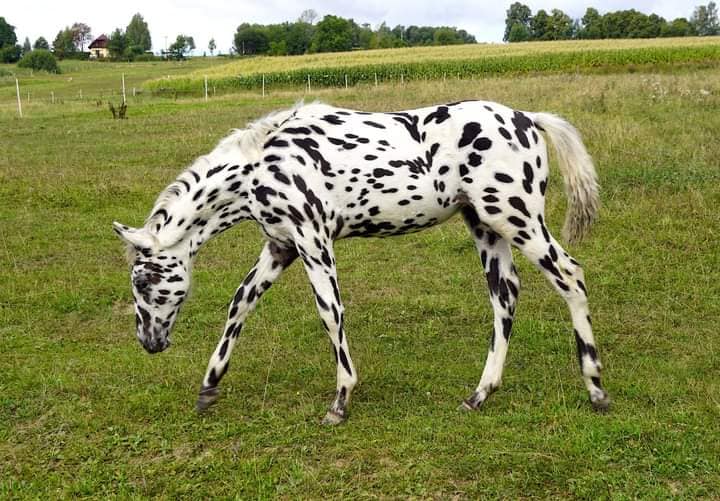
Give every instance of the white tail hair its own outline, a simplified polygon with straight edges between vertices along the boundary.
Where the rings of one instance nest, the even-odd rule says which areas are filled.
[[[546,132],[556,151],[560,168],[564,181],[568,205],[563,231],[563,237],[569,242],[578,242],[583,238],[596,218],[599,208],[599,201],[597,176],[593,162],[586,149],[579,133],[574,126],[558,116],[547,113],[531,113],[534,122]]]

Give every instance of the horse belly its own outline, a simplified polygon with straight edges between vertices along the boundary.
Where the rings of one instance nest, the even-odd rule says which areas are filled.
[[[345,223],[339,238],[356,236],[379,237],[398,235],[416,232],[443,222],[450,218],[457,210],[457,205],[453,197],[446,193],[439,192],[431,186],[424,190],[420,185],[417,190],[407,190],[390,194],[376,193],[370,193],[366,199],[361,200],[350,209],[343,211]]]

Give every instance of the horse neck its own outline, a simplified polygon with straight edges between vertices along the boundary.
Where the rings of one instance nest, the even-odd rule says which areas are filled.
[[[165,202],[156,207],[148,224],[153,226],[162,245],[186,245],[191,258],[197,253],[201,245],[220,233],[240,222],[250,218],[250,211],[247,202],[250,183],[243,171],[243,165],[223,163],[200,171],[192,168],[183,173],[167,190],[172,193]]]

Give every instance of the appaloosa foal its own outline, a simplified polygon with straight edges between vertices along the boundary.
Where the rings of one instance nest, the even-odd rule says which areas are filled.
[[[218,387],[246,317],[284,269],[299,256],[309,278],[322,322],[330,338],[337,363],[337,394],[323,422],[335,424],[347,418],[349,399],[358,376],[349,352],[333,248],[334,240],[353,236],[384,237],[419,231],[445,221],[459,210],[475,242],[487,278],[494,315],[494,327],[487,362],[477,389],[461,405],[467,409],[477,409],[500,384],[520,285],[510,247],[514,246],[539,268],[567,302],[572,318],[582,375],[594,408],[606,409],[610,401],[600,382],[601,367],[593,338],[582,268],[551,235],[544,221],[544,199],[549,168],[543,131],[555,146],[569,204],[564,231],[568,240],[580,239],[596,217],[598,202],[596,172],[575,128],[552,114],[520,112],[492,102],[468,101],[394,113],[372,113],[343,109],[316,103],[274,113],[223,139],[211,153],[198,159],[161,194],[143,228],[135,229],[115,222],[114,229],[132,248],[132,286],[136,307],[137,337],[149,353],[160,352],[169,346],[169,335],[188,290],[193,259],[204,242],[241,221],[256,221],[267,240],[257,262],[234,294],[223,335],[211,358],[196,406],[204,410],[218,398]]]

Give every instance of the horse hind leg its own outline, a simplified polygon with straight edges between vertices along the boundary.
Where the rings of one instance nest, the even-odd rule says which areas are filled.
[[[500,387],[518,295],[520,288],[520,281],[515,268],[509,243],[480,222],[476,212],[472,207],[467,206],[462,209],[463,218],[473,238],[486,275],[494,317],[494,322],[487,359],[479,384],[473,393],[459,407],[465,410],[476,410],[484,403],[488,396]]]
[[[604,411],[609,408],[610,400],[607,392],[603,389],[600,378],[602,367],[598,354],[593,334],[586,287],[583,269],[577,261],[565,251],[549,232],[543,220],[542,216],[538,216],[535,231],[526,233],[530,240],[518,239],[514,241],[518,249],[540,269],[556,290],[566,301],[571,314],[577,348],[577,354],[583,380],[589,393],[591,404],[595,410]]]

